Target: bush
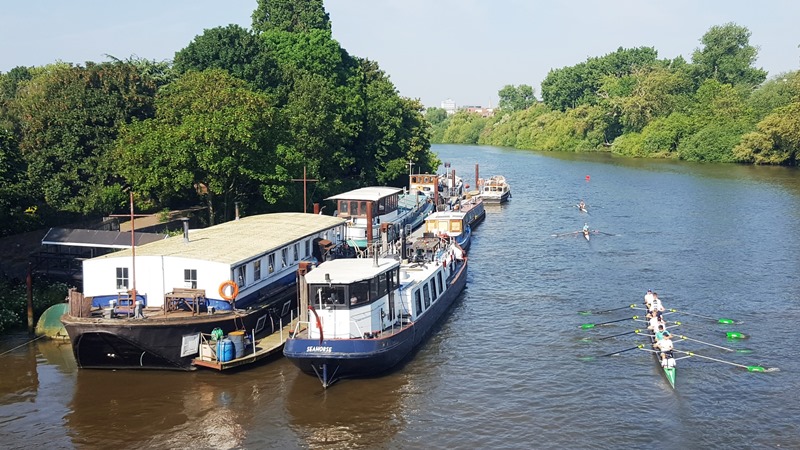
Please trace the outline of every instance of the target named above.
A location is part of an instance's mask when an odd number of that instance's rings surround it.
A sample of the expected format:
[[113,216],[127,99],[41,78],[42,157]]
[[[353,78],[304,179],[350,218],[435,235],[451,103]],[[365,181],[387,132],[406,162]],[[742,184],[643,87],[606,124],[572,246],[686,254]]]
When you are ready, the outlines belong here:
[[[14,281],[0,280],[0,332],[27,326],[27,291],[25,283]],[[64,302],[68,288],[66,284],[55,282],[39,282],[33,284],[33,301],[34,323],[44,311],[52,305]]]

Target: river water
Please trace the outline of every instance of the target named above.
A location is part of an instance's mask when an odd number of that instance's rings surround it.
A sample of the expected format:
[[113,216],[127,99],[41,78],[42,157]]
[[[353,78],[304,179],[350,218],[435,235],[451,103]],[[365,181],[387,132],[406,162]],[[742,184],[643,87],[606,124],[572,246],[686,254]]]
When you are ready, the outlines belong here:
[[[466,179],[472,181],[477,163],[482,176],[504,174],[513,188],[510,203],[488,208],[487,218],[474,233],[467,290],[427,343],[401,368],[382,377],[341,381],[328,390],[281,358],[237,373],[194,372],[190,373],[77,370],[68,345],[40,340],[0,356],[0,439],[4,448],[511,448],[771,448],[800,448],[800,387],[797,325],[800,321],[800,239],[795,238],[800,220],[800,172],[794,169],[625,159],[602,154],[541,153],[489,147],[440,145],[433,149]],[[683,340],[677,346],[730,363],[781,369],[770,373],[751,373],[738,366],[696,358],[680,360],[675,391],[671,390],[649,353],[634,349],[608,358],[599,355],[635,346],[644,339],[633,334],[602,340],[597,338],[645,326],[631,320],[585,330],[578,326],[629,317],[638,312],[627,309],[600,315],[577,315],[577,311],[612,309],[639,302],[647,288],[656,290],[667,307],[715,318],[731,318],[744,323],[730,325],[679,313],[668,317],[683,322],[674,332],[710,343],[753,352],[730,352]],[[0,352],[24,343],[27,336],[13,335],[0,340]],[[586,223],[598,233],[588,242],[571,234]],[[727,341],[726,331],[746,333],[745,341]],[[590,212],[582,215],[575,206],[583,198]]]

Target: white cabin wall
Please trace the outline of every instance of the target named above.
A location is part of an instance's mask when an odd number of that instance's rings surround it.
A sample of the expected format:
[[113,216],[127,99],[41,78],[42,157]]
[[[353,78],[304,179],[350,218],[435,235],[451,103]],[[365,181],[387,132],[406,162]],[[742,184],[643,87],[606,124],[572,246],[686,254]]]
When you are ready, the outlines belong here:
[[231,279],[231,269],[229,265],[221,263],[202,260],[194,260],[185,258],[173,257],[163,257],[163,276],[159,275],[163,280],[163,283],[160,304],[163,304],[163,298],[166,292],[170,292],[177,288],[184,288],[188,287],[185,282],[184,275],[184,270],[189,269],[193,269],[197,270],[197,289],[203,289],[207,298],[220,299],[219,290],[220,284]]
[[[84,296],[90,296],[115,295],[119,292],[116,285],[116,268],[128,268],[129,280],[127,289],[133,289],[133,273],[131,257],[120,257],[118,258],[99,258],[87,260],[83,262],[84,288]],[[164,297],[161,256],[136,256],[136,287],[138,295],[147,295],[147,306],[162,306]]]

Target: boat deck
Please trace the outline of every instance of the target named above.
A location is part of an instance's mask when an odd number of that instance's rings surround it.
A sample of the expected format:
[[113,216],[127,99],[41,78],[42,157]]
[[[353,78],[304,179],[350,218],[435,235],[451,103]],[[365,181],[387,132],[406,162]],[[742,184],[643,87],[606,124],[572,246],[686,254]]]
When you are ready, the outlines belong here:
[[214,369],[221,371],[251,364],[281,352],[289,334],[297,324],[297,319],[285,325],[280,330],[269,335],[255,340],[252,350],[246,353],[240,358],[236,358],[232,360],[224,362],[218,361],[215,353],[215,349],[206,354],[201,351],[201,355],[192,361],[193,366],[204,367]]

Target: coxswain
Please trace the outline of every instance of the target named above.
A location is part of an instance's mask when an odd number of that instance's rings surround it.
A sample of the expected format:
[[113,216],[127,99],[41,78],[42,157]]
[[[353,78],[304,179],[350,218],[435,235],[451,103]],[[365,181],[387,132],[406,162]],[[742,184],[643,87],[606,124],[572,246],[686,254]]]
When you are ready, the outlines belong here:
[[644,296],[644,301],[647,307],[649,308],[652,303],[654,297],[651,289],[648,289],[645,295]]

